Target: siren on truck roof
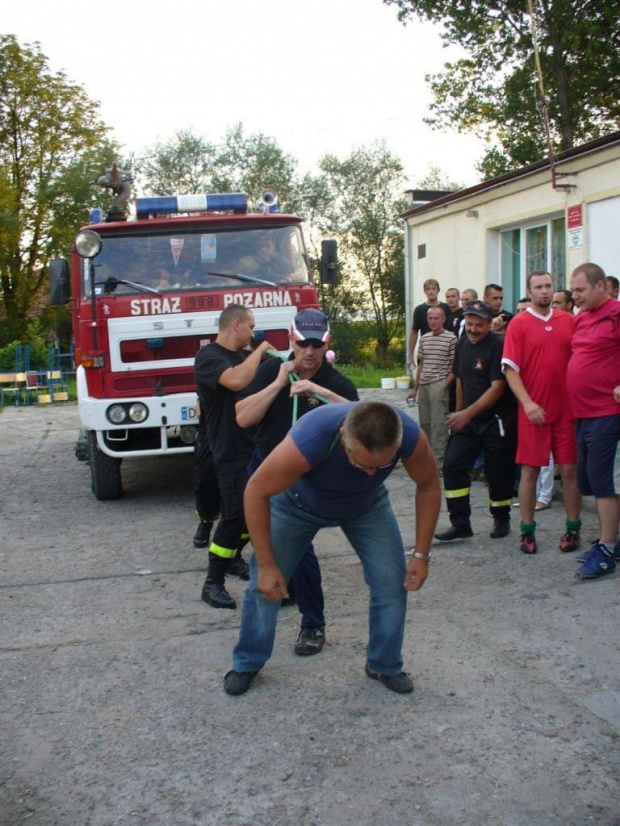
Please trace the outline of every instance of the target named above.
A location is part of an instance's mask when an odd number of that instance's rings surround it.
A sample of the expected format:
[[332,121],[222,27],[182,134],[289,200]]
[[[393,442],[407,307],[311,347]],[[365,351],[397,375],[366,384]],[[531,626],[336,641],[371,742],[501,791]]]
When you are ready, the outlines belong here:
[[242,214],[247,212],[247,196],[243,193],[226,193],[222,194],[202,194],[152,197],[136,199],[136,217],[141,220],[150,216],[211,211],[218,212],[232,212],[236,214]]

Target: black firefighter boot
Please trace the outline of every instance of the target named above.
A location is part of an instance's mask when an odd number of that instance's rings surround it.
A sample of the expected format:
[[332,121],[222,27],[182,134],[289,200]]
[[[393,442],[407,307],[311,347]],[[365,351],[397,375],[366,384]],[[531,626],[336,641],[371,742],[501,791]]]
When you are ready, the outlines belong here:
[[473,537],[473,531],[471,526],[470,517],[471,512],[469,495],[448,499],[447,504],[451,527],[444,531],[435,534],[435,538],[441,542],[448,542],[466,539]]
[[226,575],[231,563],[230,559],[223,558],[209,551],[209,559],[207,575],[202,591],[201,599],[215,608],[220,608],[235,609],[237,604],[227,591],[224,584]]
[[203,520],[199,515],[199,524],[193,539],[194,548],[204,548],[208,547],[212,528],[213,526],[213,521]]
[[243,557],[239,550],[229,567],[228,574],[239,577],[242,581],[249,581],[250,576],[248,564]]
[[235,557],[231,560],[231,564],[227,575],[237,576],[244,581],[249,581],[250,577],[249,566],[245,559],[243,558],[242,553],[243,548],[249,543],[249,535],[245,532],[240,539]]
[[492,514],[494,519],[494,525],[490,535],[491,538],[502,538],[508,535],[510,531],[510,516],[509,512],[496,512]]
[[442,532],[436,533],[435,538],[441,542],[448,542],[458,540],[473,538],[473,531],[470,522],[466,521],[451,525],[451,527]]

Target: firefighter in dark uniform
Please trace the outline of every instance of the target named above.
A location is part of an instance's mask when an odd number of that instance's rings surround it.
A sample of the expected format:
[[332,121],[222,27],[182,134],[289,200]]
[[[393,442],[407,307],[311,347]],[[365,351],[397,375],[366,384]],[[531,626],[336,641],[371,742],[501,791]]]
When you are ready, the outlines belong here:
[[495,522],[490,537],[500,538],[509,534],[517,436],[516,418],[517,414],[516,400],[508,388],[501,364],[504,338],[491,331],[493,309],[487,302],[476,300],[469,303],[465,309],[465,333],[457,343],[453,371],[457,380],[457,410],[448,416],[447,425],[451,432],[445,456],[443,470],[444,488],[451,525],[447,530],[436,534],[436,539],[444,542],[472,537],[470,495],[471,480],[469,474],[478,455],[484,450],[485,472],[489,487],[489,507]]
[[[243,510],[243,495],[247,479],[247,467],[254,449],[250,436],[236,424],[235,407],[237,394],[252,381],[263,357],[272,346],[267,340],[262,341],[253,352],[247,353],[247,348],[254,335],[254,317],[250,310],[238,304],[232,304],[220,313],[217,341],[200,348],[195,361],[195,376],[201,409],[204,413],[209,448],[213,456],[221,500],[221,516],[210,544],[207,576],[202,591],[202,599],[215,608],[236,609],[236,602],[225,589],[225,578],[248,539]],[[246,562],[236,573],[247,579]]]
[[[219,514],[220,508],[220,496],[215,465],[208,441],[205,416],[198,401],[199,426],[194,451],[194,489],[196,512],[199,522],[193,541],[195,548],[206,548],[209,544],[212,527]],[[240,561],[244,559],[240,555],[236,558]],[[240,577],[245,579],[244,572]]]

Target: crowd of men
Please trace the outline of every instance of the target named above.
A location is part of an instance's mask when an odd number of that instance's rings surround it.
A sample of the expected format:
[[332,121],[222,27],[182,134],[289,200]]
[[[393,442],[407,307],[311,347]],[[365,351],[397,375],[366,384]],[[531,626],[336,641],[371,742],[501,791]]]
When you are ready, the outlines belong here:
[[[518,479],[520,517],[520,550],[526,554],[538,553],[535,513],[550,506],[555,466],[560,474],[566,517],[565,530],[559,540],[559,550],[567,554],[581,547],[581,495],[594,495],[600,533],[581,558],[577,576],[588,580],[613,572],[620,555],[618,536],[620,476],[620,308],[617,279],[588,262],[573,270],[569,290],[556,290],[550,272],[535,270],[527,276],[526,296],[519,301],[515,316],[503,309],[503,289],[497,284],[488,284],[481,301],[474,290],[464,290],[457,319],[458,290],[446,290],[446,305],[439,302],[440,284],[433,278],[424,283],[426,302],[414,309],[408,361],[413,369],[415,344],[419,341],[414,387],[409,396],[420,403],[420,427],[426,432],[442,476],[451,526],[435,535],[440,542],[472,538],[470,498],[472,470],[482,456],[489,492],[489,506],[494,522],[490,537],[500,539],[509,534],[514,479]],[[456,404],[447,415],[449,385],[456,386]],[[441,395],[443,407],[433,401]]]
[[[537,269],[527,276],[527,288],[514,316],[503,308],[503,288],[489,283],[480,300],[475,290],[448,289],[442,304],[436,279],[424,282],[425,302],[415,308],[407,358],[415,379],[410,398],[419,403],[419,425],[402,410],[381,402],[360,402],[354,385],[334,368],[329,353],[330,332],[326,316],[318,310],[301,310],[290,325],[290,355],[284,359],[266,339],[255,345],[252,311],[235,303],[221,313],[217,339],[199,350],[195,366],[201,420],[195,456],[198,527],[193,544],[210,550],[202,599],[215,609],[237,608],[225,585],[231,573],[247,581],[233,667],[224,677],[224,690],[231,695],[244,694],[271,657],[279,607],[295,600],[301,613],[301,627],[294,649],[300,657],[320,653],[325,640],[324,594],[313,539],[322,527],[340,527],[360,559],[370,594],[366,674],[397,693],[409,693],[414,687],[403,667],[402,650],[408,590],[419,590],[427,578],[431,544],[472,538],[470,497],[472,468],[482,460],[488,484],[493,539],[509,536],[514,483],[519,478],[520,550],[529,555],[537,553],[535,512],[543,505],[538,475],[554,461],[561,477],[567,524],[558,546],[565,554],[581,547],[581,495],[594,495],[601,534],[581,558],[577,576],[588,580],[613,572],[618,556],[620,405],[620,306],[616,282],[594,264],[583,264],[572,272],[569,290],[555,291],[551,274]],[[384,482],[400,460],[415,486],[415,550],[408,559]],[[451,526],[435,534],[441,498],[441,475]],[[251,536],[253,551],[249,566],[241,552]]]

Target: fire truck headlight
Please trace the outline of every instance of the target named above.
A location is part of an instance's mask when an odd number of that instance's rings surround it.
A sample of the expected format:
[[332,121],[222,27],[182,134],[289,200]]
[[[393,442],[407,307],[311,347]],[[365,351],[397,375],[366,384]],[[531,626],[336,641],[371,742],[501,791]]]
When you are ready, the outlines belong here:
[[92,230],[84,230],[77,235],[75,242],[75,246],[79,255],[84,258],[94,258],[101,251],[102,242],[99,234]]
[[148,414],[148,409],[144,404],[140,403],[135,403],[130,406],[129,411],[129,416],[133,423],[138,423],[142,422],[147,418]]
[[196,440],[198,432],[198,428],[192,425],[182,426],[179,436],[181,442],[187,445],[194,444]]
[[126,419],[127,413],[124,407],[117,404],[113,405],[107,409],[107,417],[112,423],[117,425],[123,423]]

